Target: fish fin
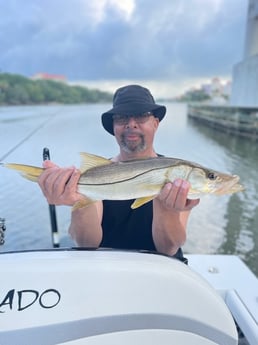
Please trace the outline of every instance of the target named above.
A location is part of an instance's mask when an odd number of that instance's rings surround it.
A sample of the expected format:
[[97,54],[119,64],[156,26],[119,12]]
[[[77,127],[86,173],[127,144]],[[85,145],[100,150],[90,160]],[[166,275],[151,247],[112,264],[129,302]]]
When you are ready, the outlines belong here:
[[40,176],[44,169],[39,167],[32,166],[19,164],[11,163],[5,163],[4,166],[10,169],[18,171],[23,177],[31,181],[36,182],[37,182],[39,176]]
[[[188,194],[187,198],[190,200],[198,199],[205,195],[206,195],[205,193],[195,192],[197,193]],[[208,195],[208,192],[207,194]]]
[[84,199],[79,201],[74,204],[72,208],[72,212],[78,209],[86,207],[95,202],[95,201],[88,198],[84,198]]
[[157,196],[155,195],[151,195],[153,196],[149,196],[136,199],[131,206],[132,209],[135,209],[143,205],[152,200]]
[[81,173],[83,173],[88,170],[92,168],[97,166],[101,166],[109,164],[112,164],[112,161],[106,158],[99,156],[83,152],[80,153],[81,159],[81,164],[80,169]]
[[203,192],[190,188],[190,189],[188,193],[187,198],[191,200],[194,199],[198,199],[204,195],[209,194],[204,192]]

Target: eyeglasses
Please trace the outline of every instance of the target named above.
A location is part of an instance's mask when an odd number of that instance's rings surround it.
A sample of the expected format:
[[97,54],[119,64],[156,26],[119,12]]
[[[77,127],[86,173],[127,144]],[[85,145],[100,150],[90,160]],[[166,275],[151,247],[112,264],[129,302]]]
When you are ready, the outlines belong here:
[[112,118],[113,118],[113,123],[117,125],[124,125],[128,124],[129,121],[132,117],[137,123],[141,124],[144,123],[148,120],[150,116],[154,116],[153,115],[151,112],[147,112],[142,114],[136,115],[124,115],[114,114]]

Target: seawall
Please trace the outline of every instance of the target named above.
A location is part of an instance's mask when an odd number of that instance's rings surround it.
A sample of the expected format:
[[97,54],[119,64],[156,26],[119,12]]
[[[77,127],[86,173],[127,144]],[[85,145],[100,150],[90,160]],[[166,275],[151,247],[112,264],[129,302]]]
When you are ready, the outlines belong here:
[[195,121],[203,124],[212,128],[219,130],[224,131],[231,134],[245,137],[254,140],[258,140],[258,107],[250,107],[228,106],[196,104],[189,104],[187,113],[189,118]]

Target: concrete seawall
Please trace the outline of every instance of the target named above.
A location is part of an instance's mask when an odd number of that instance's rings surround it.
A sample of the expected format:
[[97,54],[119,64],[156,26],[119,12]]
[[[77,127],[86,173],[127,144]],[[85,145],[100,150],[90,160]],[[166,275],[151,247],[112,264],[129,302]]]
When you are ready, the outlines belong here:
[[203,124],[212,128],[232,134],[252,139],[258,141],[258,107],[249,107],[227,106],[212,105],[194,104],[189,104],[187,113],[189,118],[195,121]]

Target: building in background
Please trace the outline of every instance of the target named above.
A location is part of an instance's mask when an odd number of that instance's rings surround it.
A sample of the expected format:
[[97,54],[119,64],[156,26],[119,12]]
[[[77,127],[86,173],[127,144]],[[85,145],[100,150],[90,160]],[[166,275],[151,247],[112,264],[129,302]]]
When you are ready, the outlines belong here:
[[36,74],[31,77],[32,80],[50,80],[59,82],[63,82],[66,83],[67,81],[66,77],[63,75],[52,74],[40,72]]
[[185,92],[182,96],[178,98],[178,100],[189,101],[195,101],[215,104],[227,104],[230,97],[231,91],[231,81],[228,80],[224,81],[217,77],[214,78],[198,87],[193,87]]
[[231,81],[225,80],[227,81],[222,81],[220,78],[216,77],[215,77],[211,80],[212,81],[201,85],[201,90],[202,88],[203,92],[210,96],[211,98],[220,97],[227,99],[230,97],[231,91]]
[[245,47],[243,60],[233,67],[233,73],[232,88],[231,101],[231,105],[235,106],[252,107],[258,107],[258,0],[249,0],[246,28]]

